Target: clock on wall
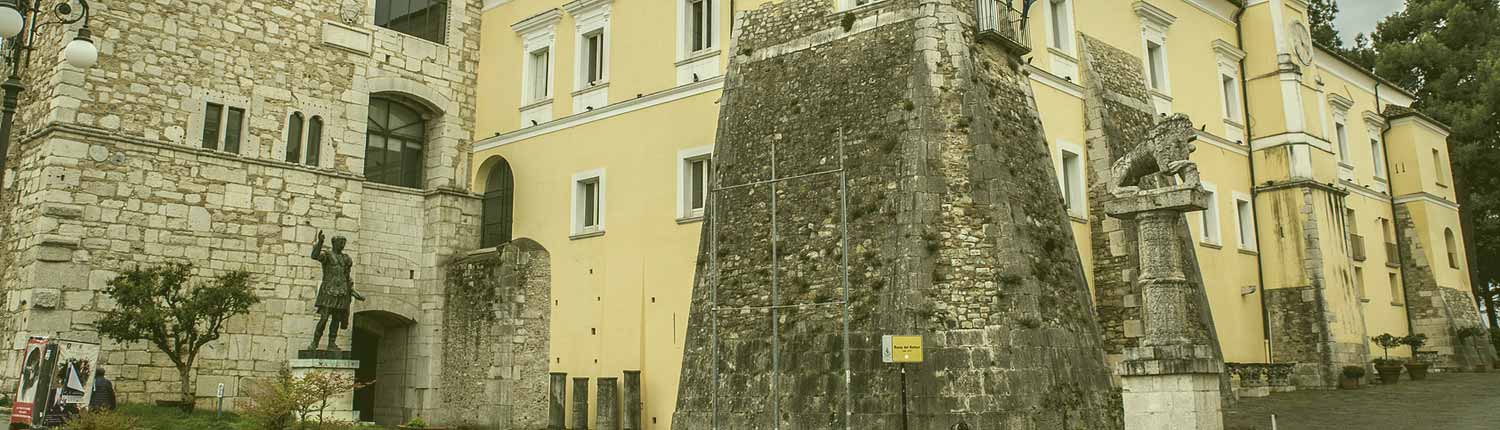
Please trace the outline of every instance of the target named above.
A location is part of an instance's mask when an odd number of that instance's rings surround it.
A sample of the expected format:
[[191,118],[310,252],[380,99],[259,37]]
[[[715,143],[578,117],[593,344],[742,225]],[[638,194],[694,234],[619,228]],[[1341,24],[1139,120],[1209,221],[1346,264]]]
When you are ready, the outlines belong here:
[[1298,62],[1304,66],[1311,66],[1314,54],[1314,48],[1309,30],[1301,21],[1296,21],[1292,23],[1290,31],[1291,37],[1291,47],[1293,55]]

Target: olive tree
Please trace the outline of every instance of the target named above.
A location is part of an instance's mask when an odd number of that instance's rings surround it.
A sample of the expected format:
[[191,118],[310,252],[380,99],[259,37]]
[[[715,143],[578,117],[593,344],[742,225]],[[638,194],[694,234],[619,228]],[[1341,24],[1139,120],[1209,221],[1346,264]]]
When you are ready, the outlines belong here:
[[250,274],[243,271],[226,272],[208,282],[190,283],[193,266],[189,264],[169,264],[161,266],[129,270],[110,280],[105,291],[117,304],[114,309],[107,311],[96,324],[100,335],[121,342],[145,341],[168,357],[179,372],[181,395],[184,409],[192,409],[195,400],[190,372],[203,346],[220,339],[226,321],[234,316],[247,313],[253,305],[259,302],[250,285]]

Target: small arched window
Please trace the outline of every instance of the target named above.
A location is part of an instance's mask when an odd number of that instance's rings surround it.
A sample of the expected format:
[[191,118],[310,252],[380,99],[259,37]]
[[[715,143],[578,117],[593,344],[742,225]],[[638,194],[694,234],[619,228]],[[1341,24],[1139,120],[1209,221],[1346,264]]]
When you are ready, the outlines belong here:
[[491,169],[486,179],[486,187],[483,199],[481,235],[481,247],[487,248],[499,245],[512,240],[512,227],[514,188],[514,178],[511,168],[506,160],[499,158]]
[[304,116],[299,112],[293,112],[290,117],[288,124],[286,157],[286,161],[292,163],[299,163],[301,158],[301,151],[303,136],[303,132]]
[[367,180],[379,183],[414,188],[421,188],[426,122],[418,110],[394,99],[382,97],[371,97],[369,109],[367,143],[365,162],[365,175]]
[[323,131],[323,117],[315,115],[309,120],[307,134],[305,164],[315,167],[320,166],[321,138]]
[[1450,267],[1455,269],[1459,268],[1458,261],[1457,244],[1455,235],[1452,229],[1445,229],[1444,234],[1448,260]]

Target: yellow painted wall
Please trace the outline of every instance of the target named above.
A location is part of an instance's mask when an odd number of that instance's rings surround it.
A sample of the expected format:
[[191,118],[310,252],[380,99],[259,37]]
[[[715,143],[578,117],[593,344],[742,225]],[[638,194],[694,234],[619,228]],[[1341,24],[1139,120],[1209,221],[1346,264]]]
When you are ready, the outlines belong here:
[[[563,0],[513,0],[484,13],[473,183],[482,186],[493,157],[505,157],[515,174],[514,236],[534,238],[551,252],[553,269],[552,370],[574,377],[620,376],[623,370],[642,370],[646,429],[670,428],[701,222],[678,222],[678,151],[712,145],[717,123],[718,80],[676,87],[676,3],[667,1],[616,1],[611,4],[609,106],[572,116],[574,19],[564,12],[555,29],[553,97],[554,122],[526,130],[519,130],[521,39],[510,26],[528,17],[563,4]],[[1255,152],[1256,179],[1251,177],[1247,145],[1201,139],[1193,159],[1216,190],[1221,243],[1195,246],[1227,361],[1265,362],[1259,287],[1307,285],[1301,269],[1306,251],[1290,239],[1301,236],[1300,193],[1274,192],[1255,201],[1260,224],[1256,248],[1240,248],[1234,196],[1250,196],[1253,183],[1285,178],[1289,169],[1283,148]],[[1376,219],[1391,219],[1389,198],[1371,192],[1353,194],[1344,203],[1357,210],[1356,227],[1367,239],[1367,262],[1350,262],[1342,231],[1325,231],[1322,255],[1335,261],[1324,268],[1324,279],[1350,281],[1331,305],[1343,312],[1364,312],[1365,327],[1344,327],[1335,334],[1342,341],[1357,341],[1366,334],[1405,334],[1405,309],[1391,304],[1383,246]],[[1182,0],[1149,0],[1178,18],[1167,32],[1172,109],[1188,114],[1214,136],[1226,134],[1213,40],[1236,41],[1235,27]],[[1252,5],[1244,15],[1250,125],[1257,138],[1284,131],[1283,90],[1276,71],[1274,2]],[[1326,93],[1337,92],[1355,101],[1348,127],[1355,185],[1370,182],[1373,172],[1363,112],[1377,110],[1373,94],[1324,70],[1310,67],[1301,91],[1310,134],[1325,138]],[[1130,1],[1074,0],[1074,28],[1138,56],[1142,55],[1141,26]],[[1083,99],[1033,78],[1033,87],[1052,155],[1057,156],[1059,141],[1085,148]],[[569,238],[573,173],[604,168],[605,235],[579,239]],[[1033,22],[1033,66],[1050,71],[1054,57],[1077,61],[1076,53],[1047,50],[1046,25]],[[1339,176],[1338,155],[1314,150],[1314,167],[1320,182],[1335,182]],[[1092,286],[1092,267],[1088,224],[1071,223]],[[719,42],[721,66],[728,62],[730,10],[721,4]],[[1433,137],[1416,128],[1394,131],[1391,139],[1435,146]],[[1319,203],[1319,228],[1336,229],[1344,216],[1325,203]],[[1440,233],[1450,218],[1424,208],[1419,220]],[[1353,286],[1352,267],[1362,267],[1369,303],[1361,303]],[[1468,286],[1460,270],[1439,283]],[[740,10],[755,8],[769,0],[737,0]],[[1187,217],[1194,235],[1202,235],[1199,214]],[[1267,283],[1260,283],[1262,261]],[[1420,169],[1421,156],[1409,161]]]

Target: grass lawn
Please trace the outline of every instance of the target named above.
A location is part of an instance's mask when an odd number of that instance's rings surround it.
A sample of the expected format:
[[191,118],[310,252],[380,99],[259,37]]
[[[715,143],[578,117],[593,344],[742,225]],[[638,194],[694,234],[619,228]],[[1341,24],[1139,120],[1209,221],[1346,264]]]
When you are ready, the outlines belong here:
[[192,413],[185,413],[177,409],[144,404],[121,404],[118,412],[140,419],[142,425],[148,430],[253,430],[251,423],[231,413],[225,413],[220,417],[216,418],[213,410],[197,410]]

